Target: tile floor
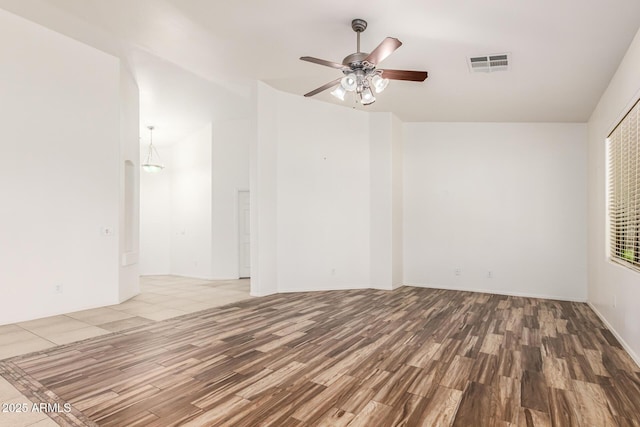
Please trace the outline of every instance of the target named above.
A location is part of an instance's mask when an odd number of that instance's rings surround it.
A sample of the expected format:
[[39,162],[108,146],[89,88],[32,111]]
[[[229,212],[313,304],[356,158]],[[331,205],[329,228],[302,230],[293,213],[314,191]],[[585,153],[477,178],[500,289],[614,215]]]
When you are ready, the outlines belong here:
[[[249,298],[250,283],[248,279],[221,281],[212,281],[174,276],[145,276],[140,279],[141,293],[121,304],[87,310],[35,320],[0,326],[0,360],[45,349],[166,319],[231,303]],[[44,413],[31,412],[23,413],[5,413],[0,407],[0,427],[8,426],[17,427],[31,426],[35,427],[58,426]],[[0,376],[0,404],[31,403],[23,395],[4,379]]]

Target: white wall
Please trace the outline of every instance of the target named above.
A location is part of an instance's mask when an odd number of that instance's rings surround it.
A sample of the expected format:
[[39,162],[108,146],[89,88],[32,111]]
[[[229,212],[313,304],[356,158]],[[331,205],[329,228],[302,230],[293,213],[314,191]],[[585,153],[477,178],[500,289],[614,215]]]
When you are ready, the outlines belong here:
[[212,201],[212,167],[211,163],[212,143],[212,126],[209,124],[175,144],[172,151],[171,178],[171,272],[177,275],[209,279],[212,273],[212,234],[211,223]]
[[588,123],[588,185],[589,193],[588,210],[589,240],[588,253],[589,267],[588,298],[592,306],[610,326],[623,342],[636,361],[640,365],[640,274],[608,261],[606,233],[606,164],[605,139],[624,115],[640,96],[640,80],[638,73],[640,66],[640,31],[635,37],[617,71],[594,111]]
[[[121,166],[120,142],[120,61],[114,57],[4,11],[0,10],[0,113],[2,138],[0,146],[0,281],[2,288],[0,303],[0,324],[35,318],[115,303],[119,300],[119,214]],[[100,235],[103,227],[111,229],[111,238]],[[54,293],[55,285],[62,285],[62,293]]]
[[278,291],[284,292],[310,290],[368,287],[370,283],[369,261],[370,257],[370,199],[369,122],[366,113],[284,93],[278,92],[277,185],[277,254]]
[[[166,275],[171,274],[171,239],[172,233],[171,208],[172,147],[155,147],[166,169],[158,173],[140,172],[140,259],[139,263],[140,275]],[[148,138],[143,138],[140,148],[140,158],[145,159],[148,152]]]
[[249,124],[246,120],[235,120],[213,121],[212,171],[213,186],[212,193],[212,277],[216,279],[237,279],[239,275],[238,220],[238,190],[249,190]]
[[[572,300],[586,300],[586,124],[413,123],[405,124],[404,191],[404,283],[455,289],[461,289]],[[455,268],[462,269],[459,277],[454,274]]]
[[371,114],[280,92],[259,82],[256,88],[256,110],[250,127],[255,134],[251,147],[252,293],[259,296],[270,293],[336,289],[368,288],[391,289],[402,284],[402,126],[400,121],[388,112]]

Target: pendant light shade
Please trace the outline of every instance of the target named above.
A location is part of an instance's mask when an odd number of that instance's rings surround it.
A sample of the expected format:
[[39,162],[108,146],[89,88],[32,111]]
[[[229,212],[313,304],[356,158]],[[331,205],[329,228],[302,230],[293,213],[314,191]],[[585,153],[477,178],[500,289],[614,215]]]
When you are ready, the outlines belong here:
[[344,76],[341,80],[341,84],[343,88],[347,91],[351,91],[349,92],[355,91],[358,86],[358,80],[356,74],[352,73],[350,73]]
[[341,86],[343,85],[339,85],[331,92],[330,92],[333,96],[341,100],[342,101],[344,101],[344,96],[345,98],[346,90]]
[[370,88],[365,86],[360,94],[361,103],[364,105],[368,105],[374,103],[376,100]]
[[389,83],[389,79],[385,78],[382,78],[380,75],[376,74],[371,80],[371,82],[374,88],[376,93],[381,93],[386,88]]
[[155,164],[143,164],[142,167],[145,172],[152,173],[156,173],[161,171],[162,169],[163,171],[164,166]]
[[157,151],[153,145],[152,139],[152,135],[154,126],[148,126],[150,133],[150,142],[147,155],[142,165],[142,169],[146,172],[151,173],[155,173],[159,172],[164,169],[164,166],[160,160],[160,157]]

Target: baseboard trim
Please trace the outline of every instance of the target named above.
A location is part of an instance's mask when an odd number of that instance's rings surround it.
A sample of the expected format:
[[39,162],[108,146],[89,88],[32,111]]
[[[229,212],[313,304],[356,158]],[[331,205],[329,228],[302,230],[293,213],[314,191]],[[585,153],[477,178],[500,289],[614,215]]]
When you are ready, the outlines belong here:
[[263,297],[271,295],[273,295],[277,294],[277,292],[269,293],[259,293],[251,291],[250,292],[250,296],[255,297]]
[[564,301],[586,303],[588,299],[584,298],[575,298],[563,296],[559,296],[539,294],[515,292],[509,292],[486,289],[469,288],[436,286],[420,284],[406,284],[403,286],[410,286],[435,289],[458,291],[493,294],[500,295],[520,297],[555,300]]
[[589,306],[605,325],[621,344],[625,350],[631,357],[638,367],[640,367],[640,358],[622,337],[615,329],[598,309],[593,305],[591,301],[586,302]]
[[[342,287],[336,286],[309,287],[293,288],[278,288],[277,293],[315,292],[347,290],[369,289],[393,291],[405,286],[435,289],[491,294],[531,298],[555,300],[584,303],[588,302],[586,298],[575,298],[563,296],[528,293],[499,291],[488,289],[465,288],[457,287],[448,287],[420,284],[408,283],[389,287],[377,287],[369,285],[346,285]],[[272,295],[272,293],[262,295],[252,293],[251,296],[257,296]]]
[[346,285],[342,286],[330,286],[312,287],[290,288],[278,288],[277,293],[285,293],[308,292],[313,292],[320,291],[318,292],[331,291],[354,290],[365,289],[377,289],[379,288],[374,288],[369,285]]

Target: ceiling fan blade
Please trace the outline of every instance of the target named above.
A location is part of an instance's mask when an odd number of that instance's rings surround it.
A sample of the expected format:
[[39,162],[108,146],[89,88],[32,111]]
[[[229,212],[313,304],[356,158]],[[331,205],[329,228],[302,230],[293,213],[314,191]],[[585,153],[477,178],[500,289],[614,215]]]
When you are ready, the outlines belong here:
[[425,71],[396,70],[395,70],[382,69],[382,77],[394,80],[419,81],[425,81],[429,74]]
[[402,42],[395,38],[387,37],[363,60],[375,65],[381,62],[402,45]]
[[321,59],[313,57],[305,56],[304,57],[300,57],[300,61],[301,60],[318,64],[342,70],[347,68],[349,68],[345,66],[334,62]]
[[342,78],[338,78],[334,80],[312,91],[305,94],[304,96],[306,97],[310,97],[315,95],[339,84]]

